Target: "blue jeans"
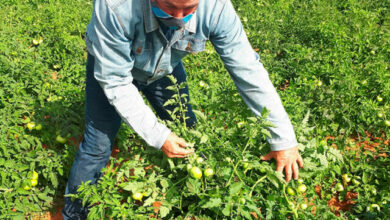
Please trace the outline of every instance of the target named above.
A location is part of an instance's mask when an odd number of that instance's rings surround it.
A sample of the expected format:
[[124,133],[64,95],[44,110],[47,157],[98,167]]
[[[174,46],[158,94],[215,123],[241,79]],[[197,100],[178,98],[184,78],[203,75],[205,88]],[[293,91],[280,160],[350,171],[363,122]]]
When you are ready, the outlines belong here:
[[[86,89],[85,128],[84,137],[80,145],[69,176],[65,194],[75,194],[79,185],[83,182],[91,180],[91,184],[95,184],[101,175],[101,169],[107,165],[112,149],[115,137],[121,125],[121,119],[112,105],[110,105],[102,89],[96,80],[93,75],[94,59],[92,55],[88,54],[86,70]],[[164,107],[163,105],[167,100],[171,98],[174,92],[164,89],[173,83],[166,77],[165,77],[147,86],[140,83],[134,80],[133,83],[146,97],[160,118],[166,120],[171,119],[166,110],[168,109],[172,110],[177,106],[170,106]],[[71,219],[86,219],[88,212],[88,207],[82,207],[81,200],[70,201],[72,199],[65,197],[65,206],[62,212],[64,220]],[[182,63],[180,62],[174,69],[172,73],[179,83],[186,81],[186,74]],[[191,106],[187,103],[188,110],[186,124],[190,127],[194,126],[196,122],[196,118],[192,110]],[[189,95],[187,85],[180,93]]]

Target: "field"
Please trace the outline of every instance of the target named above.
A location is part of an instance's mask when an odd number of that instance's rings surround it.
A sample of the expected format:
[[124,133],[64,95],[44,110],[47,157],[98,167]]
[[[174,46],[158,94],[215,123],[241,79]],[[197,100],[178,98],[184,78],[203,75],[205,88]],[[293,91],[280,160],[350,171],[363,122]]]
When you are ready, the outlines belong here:
[[[83,184],[77,197],[90,205],[89,219],[383,219],[390,218],[390,60],[390,3],[382,0],[232,0],[254,49],[260,56],[294,126],[305,165],[300,172],[300,180],[286,183],[281,173],[275,172],[275,161],[267,162],[258,159],[269,151],[266,110],[261,118],[256,118],[245,105],[212,45],[208,43],[204,52],[188,56],[184,60],[193,107],[199,121],[195,129],[187,129],[177,120],[165,123],[175,132],[194,145],[197,154],[185,159],[169,159],[160,151],[153,150],[124,123],[119,132],[110,162],[102,171],[104,175],[96,185]],[[78,0],[1,0],[0,5],[0,143],[0,219],[42,219],[61,208],[68,175],[83,134],[83,127],[86,51],[84,33],[92,12],[92,1]],[[187,170],[187,164],[198,167],[203,171],[210,167],[215,173],[210,176],[191,176]]]

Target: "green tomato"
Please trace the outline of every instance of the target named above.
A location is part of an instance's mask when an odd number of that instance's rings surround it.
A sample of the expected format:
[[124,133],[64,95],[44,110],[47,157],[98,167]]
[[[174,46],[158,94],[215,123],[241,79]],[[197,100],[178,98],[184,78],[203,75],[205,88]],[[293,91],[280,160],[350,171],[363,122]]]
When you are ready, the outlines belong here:
[[317,83],[318,88],[319,87],[323,85],[321,84],[323,84],[321,80],[320,79]]
[[344,187],[341,183],[337,183],[335,186],[336,191],[340,192],[344,191]]
[[377,204],[371,204],[368,208],[369,211],[378,211],[379,213],[380,209],[380,206]]
[[198,167],[192,167],[190,171],[190,175],[194,178],[196,179],[200,179],[202,176],[202,172],[200,168]]
[[68,140],[60,135],[57,135],[56,140],[57,142],[61,144],[65,144],[67,141]]
[[303,184],[304,182],[304,180],[300,178],[296,181],[300,184]]
[[308,205],[306,203],[302,203],[301,205],[300,203],[300,208],[303,210],[307,209]]
[[247,161],[247,159],[243,159],[242,164],[243,168],[246,169],[249,165]]
[[297,191],[301,193],[305,192],[307,189],[306,185],[302,184],[298,186]]
[[287,194],[291,195],[291,196],[295,195],[295,191],[290,187],[288,187],[287,190]]
[[132,198],[135,200],[141,201],[143,197],[143,194],[139,192],[134,193],[132,194]]
[[358,179],[354,178],[353,180],[352,178],[352,184],[356,186],[359,186],[360,185],[360,181]]
[[38,183],[37,179],[31,179],[30,181],[32,187],[33,185],[33,187],[37,185]]
[[246,199],[242,197],[240,198],[239,199],[240,204],[244,205],[246,203]]
[[39,176],[37,172],[33,171],[32,176],[31,178],[37,180]]
[[191,164],[187,164],[186,167],[187,171],[189,172],[191,170],[192,166]]
[[376,98],[378,102],[382,102],[383,100],[384,99],[380,96],[377,96]]
[[351,181],[351,177],[347,174],[343,174],[342,177],[342,178],[345,183],[349,183]]
[[33,122],[29,122],[28,124],[27,122],[26,128],[27,126],[28,130],[32,131],[34,129],[35,125],[35,123]]
[[382,114],[384,113],[378,112],[377,115],[379,118],[383,118],[384,115]]
[[204,171],[204,176],[207,177],[212,177],[214,174],[214,170],[211,168],[206,168]]
[[390,120],[385,120],[385,124],[386,126],[390,126]]
[[202,157],[198,157],[196,160],[196,163],[200,164],[204,162],[202,161],[204,161]]
[[25,189],[23,190],[27,190],[27,191],[31,189],[29,185],[27,184],[25,184],[23,188]]
[[226,157],[225,160],[229,163],[233,162],[232,161],[232,159],[230,157]]
[[39,131],[42,130],[42,124],[38,124],[35,126],[35,130]]

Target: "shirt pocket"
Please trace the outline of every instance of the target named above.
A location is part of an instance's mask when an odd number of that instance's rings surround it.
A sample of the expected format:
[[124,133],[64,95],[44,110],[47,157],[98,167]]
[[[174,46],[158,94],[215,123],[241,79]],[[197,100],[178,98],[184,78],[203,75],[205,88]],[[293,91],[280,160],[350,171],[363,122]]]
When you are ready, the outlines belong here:
[[193,37],[189,36],[187,36],[182,39],[178,40],[177,42],[172,45],[172,49],[177,51],[177,52],[182,54],[184,55],[190,53],[197,53],[205,50],[205,46],[206,40]]
[[150,62],[151,58],[151,53],[152,51],[150,46],[148,42],[146,41],[137,41],[133,43],[132,52],[132,53],[134,57],[134,67],[135,67],[142,70],[143,69],[144,69],[146,65]]

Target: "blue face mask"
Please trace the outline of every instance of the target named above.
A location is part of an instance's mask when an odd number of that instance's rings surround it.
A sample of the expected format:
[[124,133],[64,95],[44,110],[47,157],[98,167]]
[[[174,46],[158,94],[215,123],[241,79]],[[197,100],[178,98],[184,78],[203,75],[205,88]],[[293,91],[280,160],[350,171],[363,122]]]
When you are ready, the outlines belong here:
[[152,10],[155,15],[163,24],[167,26],[171,29],[176,30],[179,28],[184,28],[185,24],[186,23],[192,18],[193,14],[193,13],[190,14],[182,18],[177,18],[170,15],[158,7],[156,0],[151,0],[151,2]]

